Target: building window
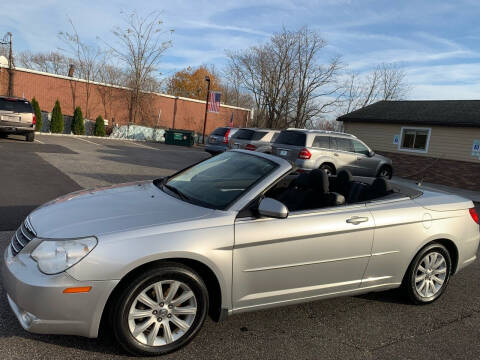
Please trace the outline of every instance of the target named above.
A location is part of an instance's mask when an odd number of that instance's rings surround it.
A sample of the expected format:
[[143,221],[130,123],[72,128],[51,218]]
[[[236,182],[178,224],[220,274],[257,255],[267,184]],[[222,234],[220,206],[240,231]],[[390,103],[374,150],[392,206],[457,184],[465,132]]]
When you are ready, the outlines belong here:
[[401,141],[399,145],[399,150],[411,151],[416,152],[427,152],[428,150],[431,128],[402,128]]

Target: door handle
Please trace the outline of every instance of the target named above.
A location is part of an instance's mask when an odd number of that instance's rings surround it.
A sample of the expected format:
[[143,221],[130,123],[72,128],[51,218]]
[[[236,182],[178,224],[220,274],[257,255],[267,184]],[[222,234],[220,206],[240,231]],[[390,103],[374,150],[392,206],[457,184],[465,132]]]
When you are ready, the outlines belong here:
[[346,220],[346,222],[355,225],[357,225],[364,222],[366,222],[370,219],[368,217],[364,217],[354,216]]

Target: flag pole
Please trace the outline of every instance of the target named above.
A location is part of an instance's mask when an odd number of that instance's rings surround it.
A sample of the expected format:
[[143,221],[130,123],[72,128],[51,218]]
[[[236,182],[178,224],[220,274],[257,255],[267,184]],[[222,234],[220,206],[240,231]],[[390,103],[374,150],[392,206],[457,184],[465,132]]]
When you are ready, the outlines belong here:
[[207,90],[206,101],[205,112],[203,128],[202,139],[202,144],[205,144],[205,134],[207,118],[208,111],[208,107],[210,88],[210,79],[207,75],[205,78],[205,80],[207,83]]

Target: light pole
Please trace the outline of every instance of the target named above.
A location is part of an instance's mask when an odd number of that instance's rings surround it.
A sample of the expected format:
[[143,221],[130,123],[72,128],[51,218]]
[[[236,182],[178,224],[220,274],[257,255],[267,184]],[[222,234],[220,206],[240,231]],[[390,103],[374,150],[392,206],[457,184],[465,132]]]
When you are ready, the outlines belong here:
[[12,34],[11,32],[7,32],[0,43],[2,45],[9,45],[9,49],[8,68],[9,77],[8,88],[8,96],[13,96],[13,63],[12,42]]
[[202,139],[202,144],[205,144],[205,134],[207,118],[208,110],[208,106],[210,87],[210,80],[209,76],[205,76],[205,80],[207,83],[207,90],[206,101],[205,112],[203,128]]

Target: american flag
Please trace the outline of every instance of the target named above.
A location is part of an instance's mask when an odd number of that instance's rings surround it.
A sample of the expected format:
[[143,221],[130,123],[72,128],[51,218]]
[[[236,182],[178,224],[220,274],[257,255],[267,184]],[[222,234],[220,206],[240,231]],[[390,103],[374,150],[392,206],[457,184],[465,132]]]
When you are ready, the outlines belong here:
[[218,113],[219,112],[220,104],[221,93],[213,91],[210,91],[209,97],[208,108],[208,112]]

